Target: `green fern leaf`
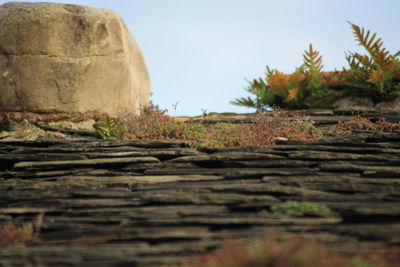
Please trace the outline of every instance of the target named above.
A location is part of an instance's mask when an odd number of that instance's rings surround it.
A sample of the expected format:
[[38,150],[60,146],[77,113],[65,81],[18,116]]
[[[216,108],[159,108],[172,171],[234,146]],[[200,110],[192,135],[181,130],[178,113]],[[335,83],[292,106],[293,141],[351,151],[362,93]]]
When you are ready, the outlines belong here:
[[365,29],[358,26],[350,22],[348,22],[351,26],[353,30],[354,35],[359,44],[365,48],[373,60],[375,64],[376,64],[382,69],[386,71],[393,71],[394,65],[393,58],[385,48],[383,48],[383,42],[381,38],[376,39],[376,32],[370,38],[370,31],[365,31]]
[[307,52],[307,49],[303,55],[304,61],[304,65],[309,69],[315,69],[319,71],[321,71],[323,67],[322,62],[322,57],[317,50],[313,50],[312,44],[309,45],[309,49]]

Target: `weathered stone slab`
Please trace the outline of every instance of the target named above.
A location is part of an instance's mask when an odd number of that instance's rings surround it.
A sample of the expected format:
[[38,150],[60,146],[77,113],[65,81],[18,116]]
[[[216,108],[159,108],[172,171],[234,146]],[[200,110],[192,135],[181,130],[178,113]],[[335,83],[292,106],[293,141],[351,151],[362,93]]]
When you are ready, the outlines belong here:
[[393,162],[389,163],[393,166],[369,166],[352,164],[348,164],[344,163],[338,164],[329,163],[319,164],[319,168],[323,171],[337,172],[352,171],[360,173],[364,176],[369,177],[381,177],[396,178],[400,177],[400,166]]
[[177,190],[159,191],[141,192],[136,195],[137,198],[146,203],[171,204],[194,204],[203,205],[218,204],[229,205],[241,203],[248,203],[261,202],[265,204],[272,204],[278,202],[278,199],[272,196],[266,196],[246,195],[230,193],[225,193],[221,194],[202,192],[184,191],[179,189],[175,189]]
[[0,154],[0,164],[3,162],[10,162],[31,161],[48,161],[67,160],[82,160],[87,158],[87,157],[83,155],[58,153],[47,153],[25,154],[16,154],[12,153],[14,154]]
[[146,218],[145,223],[152,225],[169,224],[174,225],[172,224],[184,225],[188,224],[203,225],[222,225],[226,226],[241,225],[267,225],[271,226],[284,225],[311,225],[332,224],[336,224],[341,222],[341,218],[333,217],[311,217],[309,218],[305,217],[301,217],[295,218],[288,216],[287,217],[283,216],[265,216],[258,214],[255,216],[250,214],[244,217],[243,214],[231,213],[227,215],[209,217],[205,216],[199,217],[183,217],[178,221],[173,219],[163,218],[158,219]]
[[397,169],[393,168],[379,169],[378,168],[374,170],[369,170],[363,171],[363,176],[368,177],[387,178],[396,178],[400,177],[400,170],[398,167]]
[[348,144],[347,145],[339,146],[323,145],[320,144],[316,146],[304,145],[281,145],[278,147],[275,146],[274,149],[276,151],[291,151],[308,150],[315,151],[336,152],[349,153],[353,153],[360,154],[358,153],[369,154],[379,154],[384,153],[391,154],[400,155],[400,149],[390,148],[377,147],[361,146],[355,147]]
[[353,201],[355,202],[349,203],[332,202],[328,204],[335,209],[341,211],[344,216],[351,218],[357,218],[361,217],[365,221],[366,221],[365,217],[370,217],[373,221],[377,220],[381,217],[386,216],[394,216],[394,221],[398,221],[395,216],[400,217],[400,206],[398,205],[399,201],[391,201],[381,202],[377,203],[376,201],[371,201],[368,203],[367,201],[361,202]]
[[38,171],[14,171],[0,172],[0,176],[10,179],[11,178],[17,178],[26,179],[33,178],[31,179],[39,178],[60,177],[58,176],[74,175],[74,174],[78,175],[84,173],[87,175],[91,173],[94,170],[90,168],[75,168],[73,169],[60,170]]
[[159,185],[162,189],[168,184],[173,184],[184,183],[221,181],[224,177],[218,176],[206,175],[202,176],[198,175],[193,175],[175,176],[171,175],[163,176],[141,176],[115,176],[109,177],[87,176],[63,176],[55,178],[51,178],[17,181],[14,179],[10,179],[0,184],[0,189],[5,191],[0,200],[6,200],[9,196],[13,199],[39,199],[51,196],[56,198],[65,196],[72,197],[78,193],[82,195],[82,187],[89,194],[96,195],[100,197],[106,197],[110,194],[114,194],[114,190],[123,191],[135,191],[142,190],[143,186],[153,185]]
[[[183,204],[159,205],[154,204],[152,205],[144,205],[132,207],[105,207],[101,209],[93,208],[88,208],[65,210],[64,214],[74,218],[80,217],[81,218],[94,217],[98,216],[100,218],[110,216],[122,217],[134,219],[149,217],[161,218],[165,217],[174,218],[179,218],[183,216],[200,216],[204,214],[210,214],[208,215],[216,214],[229,213],[228,207],[221,205],[203,205]],[[67,223],[69,218],[66,216],[58,219],[58,222],[62,222]],[[124,224],[130,227],[137,227],[128,221]]]
[[71,178],[65,177],[61,177],[65,182],[67,179],[76,180],[83,182],[89,183],[91,182],[101,184],[125,184],[133,186],[136,184],[155,184],[175,182],[196,181],[213,181],[222,180],[223,178],[222,176],[208,175],[169,175],[155,176],[150,175],[146,176],[117,176],[109,178],[101,178],[100,182],[98,177],[85,176],[69,177]]
[[293,160],[271,159],[269,160],[251,160],[243,161],[245,160],[235,161],[226,161],[222,162],[221,167],[228,168],[284,168],[282,169],[292,168],[297,167],[295,168],[304,167],[314,167],[318,166],[318,162],[309,161]]
[[145,149],[147,150],[140,149],[140,150],[136,148],[134,151],[121,151],[93,152],[85,153],[83,154],[89,158],[106,158],[121,157],[150,156],[162,159],[167,159],[176,158],[184,156],[195,156],[204,154],[194,149],[183,148],[173,149],[174,148],[166,149],[157,149],[159,150],[151,149]]
[[321,152],[311,151],[300,151],[296,152],[290,152],[289,157],[294,159],[317,160],[354,160],[377,161],[385,161],[389,160],[398,161],[399,157],[395,155],[385,155],[366,154],[346,153]]
[[232,168],[230,169],[226,169],[226,172],[224,174],[225,177],[230,179],[249,178],[268,176],[269,175],[274,176],[278,175],[279,176],[302,175],[308,175],[313,173],[314,172],[310,169],[304,168],[268,168],[243,168],[245,169],[238,168],[236,169]]
[[170,174],[177,175],[187,175],[191,174],[206,175],[221,175],[226,178],[233,179],[242,179],[246,178],[251,179],[256,177],[260,178],[267,175],[280,175],[284,176],[291,175],[307,175],[312,173],[312,170],[303,168],[286,168],[282,169],[268,168],[211,168],[196,168],[192,169],[174,168],[156,168],[154,169],[149,169],[144,171],[144,175],[166,175]]
[[347,192],[355,194],[362,192],[365,193],[383,193],[379,196],[381,197],[385,194],[393,196],[400,195],[400,179],[386,179],[360,178],[360,176],[353,176],[341,174],[329,174],[331,175],[309,176],[304,176],[286,177],[283,179],[280,177],[264,177],[263,181],[271,183],[278,183],[284,185],[294,186],[304,188],[327,192],[341,192],[345,193]]
[[28,213],[39,214],[49,212],[56,211],[59,209],[53,208],[48,208],[30,207],[12,207],[8,208],[0,208],[0,214],[24,214]]
[[308,199],[317,198],[321,199],[335,196],[339,198],[339,195],[332,193],[325,192],[316,190],[307,189],[298,187],[286,186],[273,183],[262,183],[256,184],[243,184],[224,185],[213,187],[213,192],[229,192],[254,193],[260,194],[262,193],[275,196],[289,195],[293,195],[298,196],[304,199]]
[[51,208],[65,209],[74,208],[83,208],[94,207],[98,208],[107,207],[130,206],[136,206],[141,203],[134,199],[107,198],[93,198],[89,199],[85,198],[69,198],[65,199],[59,198],[57,199],[36,199],[34,203],[32,203],[31,199],[29,200],[14,202],[13,205],[16,206],[23,206],[27,207],[31,206],[34,207],[41,206],[45,206]]
[[346,225],[346,224],[338,226],[337,231],[350,235],[355,235],[361,237],[365,239],[375,239],[388,240],[392,245],[396,245],[400,244],[400,235],[392,233],[398,233],[400,229],[400,224],[386,224],[381,227],[377,227],[373,224],[353,225]]
[[171,160],[168,162],[184,162],[203,163],[216,162],[220,161],[243,160],[258,160],[279,159],[283,159],[284,157],[272,154],[257,153],[243,152],[232,152],[230,153],[215,153],[210,155],[198,156],[186,156]]
[[20,162],[15,164],[14,167],[15,170],[38,169],[66,168],[101,166],[117,166],[149,162],[154,162],[156,163],[160,161],[156,158],[152,157],[132,157],[128,158],[104,159],[98,159],[76,160],[59,161],[27,162]]
[[221,175],[224,173],[225,169],[217,168],[196,168],[192,169],[176,168],[155,168],[153,169],[148,169],[144,171],[144,175]]

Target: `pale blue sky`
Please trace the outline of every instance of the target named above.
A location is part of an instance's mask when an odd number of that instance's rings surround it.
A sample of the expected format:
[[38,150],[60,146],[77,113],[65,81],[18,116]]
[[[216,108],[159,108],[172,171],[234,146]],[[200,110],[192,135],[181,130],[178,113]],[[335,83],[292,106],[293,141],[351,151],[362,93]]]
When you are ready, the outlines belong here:
[[[393,53],[400,51],[400,0],[280,0],[274,1],[262,0],[72,0],[65,1],[48,1],[83,5],[114,10],[121,16],[136,39],[146,59],[151,78],[153,90],[152,102],[173,112],[172,105],[178,102],[176,115],[200,115],[203,108],[209,112],[252,112],[253,110],[232,105],[228,103],[235,98],[249,95],[243,88],[248,85],[245,80],[263,76],[265,65],[286,72],[291,72],[302,63],[302,54],[310,42],[322,54],[326,70],[340,69],[347,64],[343,56],[345,51],[364,51],[355,43],[348,21],[376,32],[382,37],[386,48]],[[9,1],[0,1],[1,4]]]

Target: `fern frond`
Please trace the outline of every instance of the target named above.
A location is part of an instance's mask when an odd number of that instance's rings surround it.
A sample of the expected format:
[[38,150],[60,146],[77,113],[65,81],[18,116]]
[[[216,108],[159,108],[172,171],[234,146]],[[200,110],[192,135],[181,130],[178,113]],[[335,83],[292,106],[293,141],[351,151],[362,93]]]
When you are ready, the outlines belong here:
[[267,90],[267,85],[261,77],[259,80],[255,79],[254,78],[252,82],[249,82],[250,86],[247,90],[248,91],[251,93],[258,95],[260,94],[256,93],[262,91]]
[[374,60],[370,57],[366,55],[362,55],[358,53],[354,53],[351,55],[355,58],[354,59],[358,61],[359,65],[361,64],[363,66],[360,68],[368,71],[374,68]]
[[377,38],[375,41],[376,36],[376,32],[370,36],[370,31],[365,31],[365,29],[358,26],[350,22],[348,22],[351,26],[353,30],[354,35],[359,44],[365,48],[373,60],[375,64],[376,64],[382,69],[388,71],[393,71],[394,66],[393,58],[389,53],[383,46],[383,42],[381,38]]
[[349,54],[345,53],[345,58],[348,63],[350,67],[350,69],[356,70],[354,69],[359,69],[361,68],[360,63],[355,57],[353,53],[349,52]]
[[247,80],[249,86],[245,90],[256,97],[253,99],[249,97],[245,98],[244,97],[235,99],[236,100],[229,102],[235,105],[248,107],[257,109],[258,113],[260,111],[266,110],[266,108],[274,103],[274,99],[275,95],[268,87],[264,79],[260,78],[252,81]]
[[309,45],[309,50],[304,52],[303,57],[304,61],[304,65],[309,69],[315,69],[319,71],[321,71],[323,67],[322,62],[322,57],[317,50],[313,50],[312,44]]
[[231,104],[239,106],[242,106],[254,108],[256,107],[256,103],[249,97],[246,98],[242,97],[243,98],[238,98],[233,101],[230,102]]
[[377,70],[372,70],[370,73],[368,81],[375,84],[378,84],[385,81],[385,77],[383,73],[381,71]]
[[276,69],[271,69],[267,64],[266,67],[266,77],[268,77],[272,75],[273,75],[278,72]]

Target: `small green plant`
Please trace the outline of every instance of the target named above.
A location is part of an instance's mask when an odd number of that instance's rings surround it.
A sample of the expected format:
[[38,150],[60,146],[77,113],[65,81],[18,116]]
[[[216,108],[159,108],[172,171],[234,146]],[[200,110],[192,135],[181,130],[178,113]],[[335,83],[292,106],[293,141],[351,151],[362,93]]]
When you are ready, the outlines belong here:
[[316,204],[307,202],[301,202],[287,201],[287,202],[279,204],[275,204],[270,207],[270,210],[273,214],[282,215],[301,216],[310,215],[325,216],[334,215],[334,213],[330,208],[325,205]]
[[123,134],[124,134],[125,130],[122,124],[115,118],[111,118],[107,116],[106,118],[101,120],[97,123],[95,125],[97,132],[100,136],[102,139],[109,140],[116,140],[122,138]]
[[352,133],[353,131],[358,130],[376,131],[385,132],[392,132],[395,130],[400,129],[400,123],[392,123],[387,121],[386,118],[380,118],[377,122],[373,122],[367,118],[365,118],[360,116],[356,116],[355,118],[348,121],[343,122],[339,122],[339,123],[331,127],[330,132],[338,134]]

